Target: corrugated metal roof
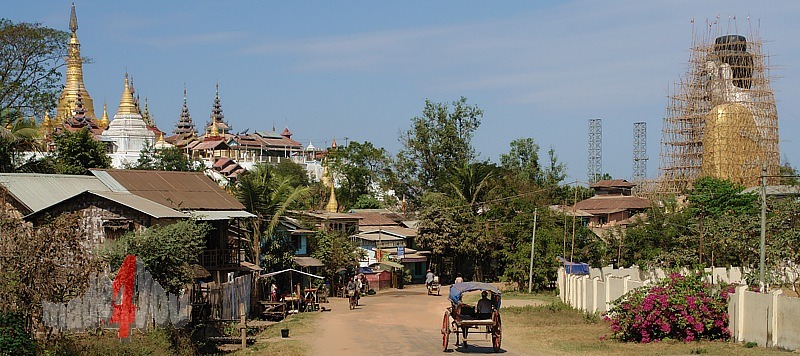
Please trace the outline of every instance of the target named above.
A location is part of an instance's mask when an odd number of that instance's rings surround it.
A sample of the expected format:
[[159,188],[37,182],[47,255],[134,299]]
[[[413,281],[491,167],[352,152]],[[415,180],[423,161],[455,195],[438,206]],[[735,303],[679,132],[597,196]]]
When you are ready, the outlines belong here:
[[174,209],[201,210],[244,210],[244,206],[240,203],[230,194],[221,188],[212,180],[200,172],[178,172],[156,171],[126,170],[92,170],[93,174],[102,176],[104,172],[119,185],[134,194]]
[[634,196],[613,196],[597,195],[577,203],[576,208],[590,213],[601,212],[606,212],[614,210],[643,209],[650,207],[650,202],[648,199]]
[[88,190],[99,191],[106,191],[110,189],[94,176],[43,174],[19,173],[2,173],[0,177],[0,184],[4,186],[12,196],[29,209],[30,213],[38,211]]
[[108,187],[111,191],[116,192],[129,192],[125,187],[121,185],[108,174],[108,172],[100,170],[92,170],[92,174]]
[[125,192],[91,191],[88,193],[102,197],[141,212],[158,219],[165,218],[187,218],[187,215],[178,211],[157,203],[133,194]]
[[243,210],[190,210],[189,213],[194,216],[199,220],[207,221],[216,220],[226,220],[234,218],[248,218],[257,217],[255,215]]

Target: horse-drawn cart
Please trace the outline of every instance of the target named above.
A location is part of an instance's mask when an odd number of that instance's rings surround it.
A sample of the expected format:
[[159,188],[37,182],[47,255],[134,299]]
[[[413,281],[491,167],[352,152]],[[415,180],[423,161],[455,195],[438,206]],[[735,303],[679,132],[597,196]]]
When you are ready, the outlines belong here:
[[[475,282],[454,283],[450,288],[449,297],[451,304],[444,313],[442,328],[443,352],[448,349],[449,338],[451,333],[456,333],[456,346],[467,346],[469,332],[481,334],[491,335],[493,351],[500,352],[502,330],[499,310],[500,306],[501,294],[500,290],[491,284]],[[475,307],[462,303],[461,297],[464,293],[473,291],[485,291],[491,294],[491,313],[477,313]]]

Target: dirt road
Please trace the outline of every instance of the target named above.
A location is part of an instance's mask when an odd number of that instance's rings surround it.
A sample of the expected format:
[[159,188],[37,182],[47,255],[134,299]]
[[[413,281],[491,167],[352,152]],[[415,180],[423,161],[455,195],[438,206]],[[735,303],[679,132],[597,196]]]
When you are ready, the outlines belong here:
[[[424,286],[412,286],[402,290],[395,289],[381,292],[376,295],[363,297],[359,307],[350,311],[345,298],[330,298],[330,303],[323,305],[334,310],[327,312],[323,312],[318,319],[315,332],[308,334],[308,343],[312,345],[314,355],[431,355],[442,354],[442,336],[440,331],[444,312],[449,303],[446,295],[449,287],[443,287],[441,296],[428,296]],[[483,335],[478,335],[475,342],[471,340],[467,348],[455,347],[455,336],[451,334],[449,353],[493,353],[490,337],[484,340]],[[521,355],[526,353],[510,349],[504,340],[501,352],[507,355]]]

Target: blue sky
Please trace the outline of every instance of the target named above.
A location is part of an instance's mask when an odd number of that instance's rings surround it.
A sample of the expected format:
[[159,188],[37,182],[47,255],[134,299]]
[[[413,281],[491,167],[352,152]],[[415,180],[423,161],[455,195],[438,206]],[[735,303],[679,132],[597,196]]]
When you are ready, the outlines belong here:
[[[551,147],[568,167],[570,180],[587,178],[588,118],[603,118],[603,171],[620,178],[632,177],[633,122],[647,121],[648,178],[657,175],[662,122],[670,88],[686,70],[694,18],[696,31],[705,31],[706,21],[719,21],[724,31],[748,33],[756,27],[771,58],[778,107],[782,156],[795,166],[800,165],[798,134],[800,130],[800,50],[798,46],[800,1],[410,1],[392,2],[360,1],[109,1],[76,1],[82,54],[94,61],[84,66],[85,84],[98,108],[107,100],[111,116],[116,111],[126,68],[133,77],[138,94],[149,99],[149,110],[162,130],[171,131],[181,112],[184,82],[187,86],[189,108],[195,123],[209,120],[217,80],[225,117],[237,130],[282,130],[286,125],[304,146],[310,142],[319,147],[347,141],[369,141],[394,153],[399,151],[398,132],[408,128],[412,117],[420,115],[425,99],[448,103],[463,96],[486,112],[473,143],[482,157],[496,162],[515,138],[532,137],[541,146],[540,157]],[[70,1],[15,1],[4,4],[3,16],[15,21],[37,22],[68,31]]]

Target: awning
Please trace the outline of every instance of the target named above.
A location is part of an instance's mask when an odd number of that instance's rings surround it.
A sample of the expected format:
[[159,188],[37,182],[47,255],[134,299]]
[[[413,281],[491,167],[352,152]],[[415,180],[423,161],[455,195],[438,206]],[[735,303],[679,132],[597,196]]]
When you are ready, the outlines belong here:
[[293,269],[287,269],[279,271],[259,275],[262,277],[272,277],[276,275],[288,272],[295,272],[315,278],[320,279],[324,279],[324,277],[301,271]]
[[241,261],[240,264],[242,270],[247,270],[257,272],[259,272],[263,269],[252,263],[244,261]]
[[294,262],[300,266],[303,267],[321,267],[325,265],[319,260],[315,258],[311,257],[294,257]]
[[255,215],[243,210],[192,210],[188,211],[191,215],[199,220],[203,221],[222,220],[226,220],[236,218],[253,218],[257,216]]
[[379,264],[394,268],[403,268],[403,266],[402,264],[390,261],[380,261]]
[[416,254],[406,254],[401,260],[402,263],[424,262],[425,262],[429,259],[428,258],[427,256],[420,255],[415,253]]

